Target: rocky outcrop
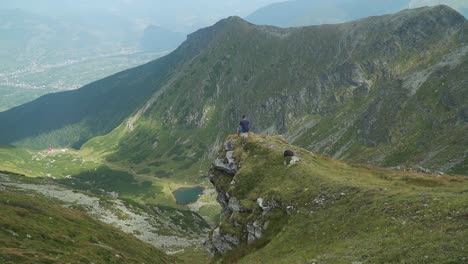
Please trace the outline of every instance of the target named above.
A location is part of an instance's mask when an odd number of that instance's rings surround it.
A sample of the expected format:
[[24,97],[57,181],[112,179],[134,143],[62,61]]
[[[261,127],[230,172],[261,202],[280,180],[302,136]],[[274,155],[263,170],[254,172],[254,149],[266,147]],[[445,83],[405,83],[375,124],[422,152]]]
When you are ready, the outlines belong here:
[[218,170],[224,172],[228,174],[236,174],[237,170],[237,165],[236,165],[233,157],[234,151],[234,146],[235,140],[229,140],[224,143],[224,149],[225,155],[217,158],[214,161],[212,165],[214,170]]
[[[236,211],[241,211],[242,208],[238,199],[230,196],[223,185],[223,183],[232,182],[234,177],[237,172],[238,166],[235,162],[233,155],[235,148],[234,146],[236,142],[234,138],[224,143],[222,150],[218,156],[213,162],[212,166],[209,172],[209,177],[211,182],[215,187],[218,194],[217,199],[222,208],[222,213],[223,217],[231,214]],[[230,250],[231,250],[240,244],[240,239],[236,235],[223,232],[219,224],[211,233],[208,240],[205,241],[204,245],[210,255],[212,256],[225,253]]]
[[207,250],[209,255],[214,256],[218,254],[222,254],[227,252],[238,246],[240,243],[239,239],[233,235],[229,234],[224,234],[220,232],[220,228],[218,225],[213,231],[209,239],[205,241],[204,245]]
[[213,163],[213,165],[216,169],[221,170],[227,173],[231,174],[235,174],[237,171],[236,165],[232,163],[228,162],[224,162],[226,161],[220,159],[216,159]]
[[246,243],[250,244],[261,238],[269,223],[264,220],[264,215],[278,205],[271,201],[265,202],[262,198],[258,198],[257,202],[253,206],[259,209],[252,208],[252,205],[248,206],[243,205],[242,200],[229,190],[236,185],[236,176],[240,167],[239,161],[234,159],[235,146],[243,143],[238,141],[243,139],[230,139],[224,143],[223,147],[218,156],[214,161],[209,172],[209,177],[211,182],[215,187],[218,194],[217,199],[222,208],[222,220],[210,234],[204,245],[210,255],[213,256],[225,253],[237,247],[242,243]]
[[262,233],[265,228],[266,230],[267,224],[266,222],[264,225],[262,225],[258,222],[254,222],[251,224],[249,224],[246,226],[248,235],[247,240],[249,244],[254,242],[258,239],[262,237]]

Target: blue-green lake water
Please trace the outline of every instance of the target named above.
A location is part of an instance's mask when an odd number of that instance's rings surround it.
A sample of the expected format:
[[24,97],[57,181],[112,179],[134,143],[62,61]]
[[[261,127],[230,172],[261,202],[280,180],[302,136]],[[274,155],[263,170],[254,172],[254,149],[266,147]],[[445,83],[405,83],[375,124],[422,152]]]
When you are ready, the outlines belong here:
[[176,199],[177,204],[185,205],[196,202],[203,192],[205,188],[203,187],[198,186],[196,187],[185,188],[180,188],[174,191],[173,194]]

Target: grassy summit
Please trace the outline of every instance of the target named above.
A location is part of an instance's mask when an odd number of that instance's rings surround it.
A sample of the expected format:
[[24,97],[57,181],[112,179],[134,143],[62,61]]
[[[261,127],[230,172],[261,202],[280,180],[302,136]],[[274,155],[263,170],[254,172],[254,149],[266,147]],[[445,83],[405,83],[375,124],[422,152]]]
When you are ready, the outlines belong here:
[[[248,138],[234,141],[234,159],[239,168],[238,172],[234,175],[214,169],[211,178],[218,192],[229,198],[229,205],[219,226],[219,231],[223,237],[231,236],[239,239],[241,245],[217,259],[224,263],[318,263],[459,263],[466,260],[467,230],[468,178],[463,177],[426,175],[404,172],[398,172],[337,161],[289,144],[282,138],[253,135]],[[248,244],[248,230],[253,224],[263,227],[261,238]],[[299,160],[295,165],[286,165],[290,158],[283,158],[283,151],[287,149],[293,150]],[[233,197],[238,201],[240,209],[233,209],[232,202]],[[259,206],[258,198],[263,199],[263,209]],[[219,155],[224,158],[224,151]]]

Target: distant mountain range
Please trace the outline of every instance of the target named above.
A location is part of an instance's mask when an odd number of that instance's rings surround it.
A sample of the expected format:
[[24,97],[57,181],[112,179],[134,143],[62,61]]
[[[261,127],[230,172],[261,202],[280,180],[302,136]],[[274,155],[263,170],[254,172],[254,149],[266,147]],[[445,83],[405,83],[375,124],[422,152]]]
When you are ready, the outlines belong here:
[[390,1],[382,0],[354,0],[352,1],[346,0],[314,1],[306,0],[292,0],[271,4],[258,10],[246,17],[247,21],[260,25],[271,25],[283,27],[287,27],[313,25],[340,23],[366,17],[393,13],[409,7],[413,8],[427,5],[446,4],[456,9],[467,17],[468,15],[468,3],[462,0],[394,0]]
[[[0,114],[0,143],[30,147],[71,146],[78,148],[94,137],[116,130],[107,137],[85,145],[97,148],[105,142],[113,146],[113,160],[125,159],[135,163],[192,156],[185,166],[201,161],[220,138],[235,130],[239,116],[243,113],[249,113],[257,132],[284,134],[292,141],[311,150],[326,153],[339,158],[385,166],[410,165],[416,164],[443,171],[467,174],[467,108],[464,70],[467,64],[467,24],[464,17],[447,6],[402,11],[393,15],[365,19],[344,24],[290,29],[254,26],[236,17],[223,20],[215,25],[192,34],[176,51],[165,57],[150,63],[112,76],[73,91],[48,95],[30,103]],[[166,156],[175,146],[167,142],[193,142],[179,145],[173,155]]]

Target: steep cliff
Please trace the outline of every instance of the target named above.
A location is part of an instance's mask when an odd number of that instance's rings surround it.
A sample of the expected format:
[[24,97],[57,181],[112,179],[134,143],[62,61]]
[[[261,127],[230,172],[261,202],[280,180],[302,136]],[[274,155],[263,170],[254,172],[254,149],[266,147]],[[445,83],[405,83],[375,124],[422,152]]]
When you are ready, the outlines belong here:
[[[465,261],[465,248],[467,234],[466,213],[468,178],[398,172],[354,164],[348,164],[315,154],[287,143],[282,137],[271,137],[251,134],[248,138],[229,137],[220,151],[210,170],[210,179],[218,193],[218,200],[223,209],[221,220],[205,243],[207,249],[219,262],[260,263],[391,263],[404,261],[408,263],[456,263]],[[295,157],[283,157],[284,150],[293,150]]]

